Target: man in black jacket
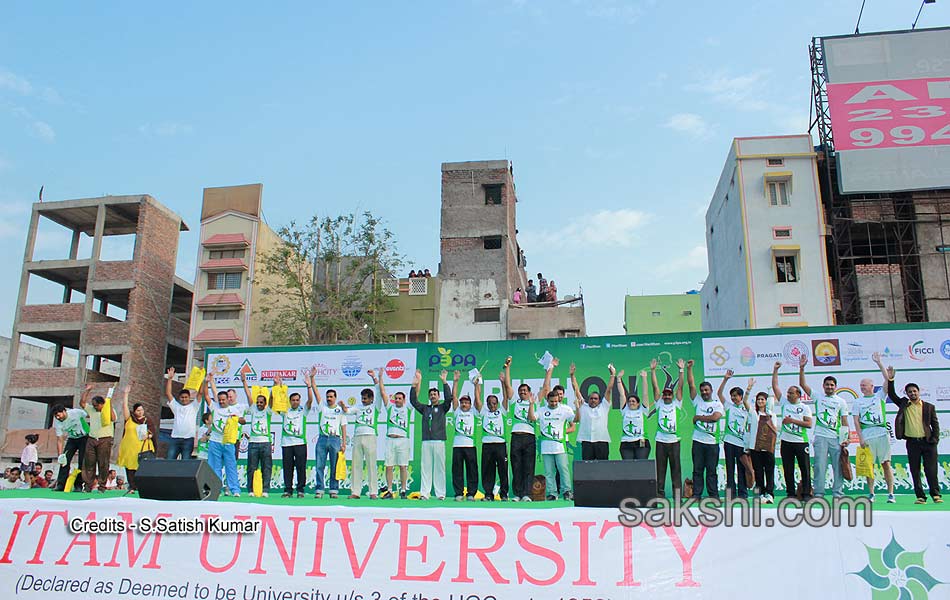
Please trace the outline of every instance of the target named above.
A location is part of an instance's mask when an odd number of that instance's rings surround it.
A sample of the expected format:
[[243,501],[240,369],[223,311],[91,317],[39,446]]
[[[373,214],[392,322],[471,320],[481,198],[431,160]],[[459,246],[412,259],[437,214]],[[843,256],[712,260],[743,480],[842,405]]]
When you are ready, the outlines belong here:
[[[897,438],[905,440],[908,459],[908,467],[912,476],[917,504],[926,504],[926,498],[920,476],[921,460],[928,483],[930,493],[935,503],[942,503],[937,472],[937,452],[940,430],[936,412],[934,405],[921,400],[919,386],[915,383],[907,383],[904,388],[907,397],[900,397],[896,392],[894,382],[895,371],[893,367],[887,367],[886,372],[888,379],[888,396],[899,408],[895,421],[895,434]],[[882,367],[879,356],[875,353],[874,360]]]
[[416,377],[410,392],[410,402],[413,408],[422,415],[421,476],[420,499],[428,499],[433,486],[438,500],[444,500],[446,492],[445,457],[447,403],[450,407],[454,397],[446,380],[448,373],[444,370],[439,374],[443,385],[444,402],[437,388],[428,389],[429,404],[422,404],[418,398],[422,372],[417,370]]

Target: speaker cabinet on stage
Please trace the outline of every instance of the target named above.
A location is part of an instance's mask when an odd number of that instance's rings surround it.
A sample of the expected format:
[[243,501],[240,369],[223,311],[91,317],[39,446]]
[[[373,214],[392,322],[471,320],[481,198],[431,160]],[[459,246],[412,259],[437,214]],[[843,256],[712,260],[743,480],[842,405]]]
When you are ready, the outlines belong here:
[[623,460],[595,461],[577,461],[573,462],[574,476],[574,506],[601,507],[617,508],[625,498],[637,498],[643,505],[657,496],[657,485],[655,460]]
[[218,500],[222,485],[220,479],[215,475],[205,460],[175,460],[153,459],[141,461],[135,476],[136,486],[141,498],[161,500]]

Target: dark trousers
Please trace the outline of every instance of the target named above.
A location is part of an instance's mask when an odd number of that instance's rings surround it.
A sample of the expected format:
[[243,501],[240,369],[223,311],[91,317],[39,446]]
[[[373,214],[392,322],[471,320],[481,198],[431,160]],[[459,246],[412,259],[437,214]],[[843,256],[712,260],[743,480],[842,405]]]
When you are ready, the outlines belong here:
[[167,449],[166,457],[171,460],[184,459],[191,459],[192,454],[194,447],[194,438],[173,438],[169,441]]
[[723,446],[725,457],[727,476],[727,489],[731,492],[733,497],[744,498],[748,498],[748,492],[745,476],[746,472],[744,467],[740,461],[740,457],[744,454],[744,448],[724,441]]
[[534,434],[526,433],[514,433],[511,437],[510,459],[512,474],[512,489],[515,496],[519,498],[526,496],[531,496],[534,480],[537,448]]
[[807,442],[792,442],[782,441],[780,452],[782,460],[787,496],[794,497],[797,491],[795,479],[795,463],[797,462],[801,475],[803,494],[806,497],[811,495],[811,478],[808,447]]
[[293,446],[282,447],[282,465],[284,484],[284,492],[289,494],[294,488],[294,474],[296,473],[297,482],[296,489],[297,493],[303,493],[306,481],[306,471],[307,449],[306,443]]
[[131,469],[125,468],[127,480],[128,491],[137,491],[136,479],[136,475],[137,469]]
[[718,475],[719,445],[697,442],[693,440],[691,453],[693,465],[693,497],[698,499],[702,497],[703,488],[705,483],[707,497],[718,499]]
[[665,489],[667,468],[669,468],[674,496],[681,491],[681,472],[680,449],[680,442],[669,443],[656,441],[656,455],[657,483],[658,493],[660,497],[665,497]]
[[651,449],[651,443],[647,440],[642,440],[642,446],[640,441],[636,441],[620,442],[620,452],[622,460],[648,460]]
[[[775,461],[774,452],[760,451],[753,450],[750,452],[752,461],[755,478],[755,482],[760,494],[765,494],[772,495],[774,492],[774,479]],[[740,481],[744,478],[740,477]]]
[[248,446],[247,455],[247,488],[249,493],[253,492],[253,484],[254,474],[259,468],[262,472],[262,489],[264,493],[269,492],[272,470],[272,461],[271,444],[268,442],[250,442]]
[[493,498],[494,488],[497,473],[499,485],[499,495],[502,500],[507,500],[509,488],[507,445],[503,442],[498,443],[482,443],[482,461],[481,474],[483,490],[486,497]]
[[[64,488],[70,471],[70,467],[73,456],[78,453],[78,469],[82,469],[88,437],[84,436],[79,438],[67,438],[64,448],[64,453],[66,457],[66,465],[60,467],[58,472],[55,490],[62,491]],[[81,490],[83,484],[75,485],[76,491]]]
[[609,442],[597,442],[581,441],[582,456],[582,460],[609,460]]
[[905,441],[908,460],[908,467],[911,473],[915,494],[919,498],[924,499],[926,498],[922,484],[920,473],[921,462],[923,462],[923,467],[931,496],[935,499],[941,495],[937,472],[937,444],[927,443],[923,438],[909,438]]
[[477,455],[475,447],[453,447],[452,452],[452,479],[455,495],[457,497],[466,495],[466,487],[468,496],[474,497],[478,489],[478,476]]
[[113,440],[112,436],[98,439],[89,438],[86,444],[82,470],[82,476],[87,491],[92,491],[94,482],[97,478],[101,489],[105,490],[105,486],[108,476]]

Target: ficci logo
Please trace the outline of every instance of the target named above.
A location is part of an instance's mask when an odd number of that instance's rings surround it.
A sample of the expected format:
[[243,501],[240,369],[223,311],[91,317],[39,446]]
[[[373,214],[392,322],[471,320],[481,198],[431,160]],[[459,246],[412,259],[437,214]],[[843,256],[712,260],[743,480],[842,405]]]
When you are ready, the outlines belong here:
[[909,358],[916,361],[923,362],[926,356],[931,356],[935,354],[935,351],[933,347],[925,346],[923,340],[919,340],[908,346],[908,352]]
[[440,367],[445,368],[463,366],[476,366],[476,359],[473,354],[461,355],[453,355],[451,349],[441,347],[437,347],[438,354],[431,355],[429,359],[429,367]]

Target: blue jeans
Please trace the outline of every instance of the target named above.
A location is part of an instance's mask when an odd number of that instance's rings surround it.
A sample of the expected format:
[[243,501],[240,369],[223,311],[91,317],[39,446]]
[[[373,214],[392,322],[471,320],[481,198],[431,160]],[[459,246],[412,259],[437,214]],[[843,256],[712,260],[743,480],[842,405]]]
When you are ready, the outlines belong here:
[[253,482],[254,472],[260,468],[262,475],[262,490],[265,494],[269,491],[270,487],[272,471],[272,454],[270,442],[250,442],[248,446],[247,457],[247,482],[248,494],[253,493]]
[[841,444],[835,439],[815,435],[814,442],[814,490],[815,496],[821,497],[825,491],[828,463],[830,459],[833,473],[832,497],[842,497],[843,479],[840,464]]
[[330,470],[329,489],[333,492],[338,491],[339,481],[335,478],[336,472],[336,464],[337,456],[341,448],[341,438],[338,436],[327,436],[321,435],[316,444],[315,460],[316,474],[315,491],[320,492],[324,491],[325,479],[325,468],[329,462]]
[[560,496],[568,492],[572,492],[572,479],[569,469],[569,458],[567,453],[559,454],[543,454],[542,456],[546,482],[546,496],[559,496],[555,478],[557,473],[560,477],[560,483],[561,485]]
[[166,458],[170,460],[185,459],[191,459],[194,446],[194,438],[177,438],[171,437],[168,443]]
[[214,473],[220,478],[223,464],[225,478],[221,481],[226,484],[228,490],[233,494],[240,494],[240,489],[237,468],[235,448],[235,444],[224,444],[220,442],[209,441],[208,458],[208,463]]

